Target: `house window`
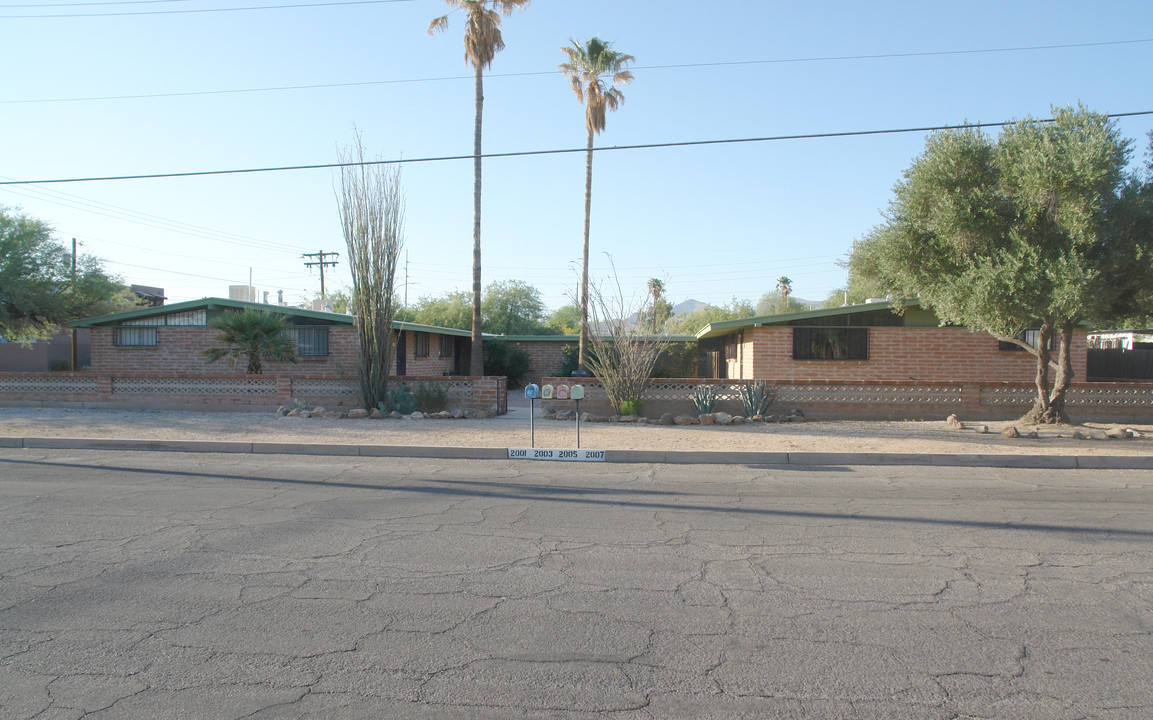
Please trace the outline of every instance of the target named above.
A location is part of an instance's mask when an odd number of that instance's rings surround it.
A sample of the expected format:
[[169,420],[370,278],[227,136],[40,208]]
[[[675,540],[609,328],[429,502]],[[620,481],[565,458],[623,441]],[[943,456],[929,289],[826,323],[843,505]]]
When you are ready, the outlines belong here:
[[868,360],[868,328],[811,328],[795,327],[793,331],[793,360]]
[[129,327],[113,327],[113,344],[116,346],[131,347],[136,346],[157,346],[157,327],[131,326]]
[[329,352],[328,344],[329,334],[329,326],[289,326],[284,331],[295,341],[297,354],[302,357],[319,357],[328,356]]
[[169,326],[203,326],[207,325],[207,315],[206,310],[201,309],[169,314],[165,316],[165,323]]
[[439,335],[439,358],[446,358],[453,356],[454,343],[455,337],[444,335]]
[[[1040,329],[1027,329],[1014,336],[1034,348],[1038,347]],[[998,349],[1002,351],[1016,351],[1025,352],[1025,349],[1014,343],[1003,341],[998,341]],[[1055,333],[1049,337],[1048,348],[1052,352],[1055,347]]]
[[416,332],[414,335],[414,357],[421,358],[429,357],[429,350],[430,346],[429,333],[423,332]]

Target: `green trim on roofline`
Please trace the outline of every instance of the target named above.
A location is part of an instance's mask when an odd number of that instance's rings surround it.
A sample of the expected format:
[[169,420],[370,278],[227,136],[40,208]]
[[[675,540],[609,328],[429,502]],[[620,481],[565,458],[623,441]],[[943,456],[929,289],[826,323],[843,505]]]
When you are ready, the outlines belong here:
[[[300,308],[217,298],[203,298],[203,299],[152,307],[81,319],[68,323],[69,327],[86,328],[116,324],[124,321],[150,317],[156,317],[202,309],[206,310],[225,309],[235,310],[252,309],[313,320],[320,320],[334,324],[351,326],[355,324],[355,317],[350,315],[320,311],[314,311]],[[393,330],[426,332],[444,335],[471,337],[470,331],[398,321],[392,323]]]
[[697,340],[724,335],[736,330],[752,327],[784,325],[800,320],[823,318],[841,315],[847,315],[891,309],[899,302],[906,308],[920,307],[920,299],[913,298],[900,301],[884,301],[798,312],[759,316],[709,323],[694,335]]
[[[579,342],[579,334],[563,334],[561,335],[529,335],[489,336],[488,339],[499,339],[511,342],[535,342],[539,341],[550,342],[564,342],[568,343]],[[696,337],[692,335],[640,335],[636,337],[643,341],[666,340],[670,342],[695,342]],[[610,336],[603,336],[602,340],[611,340]]]

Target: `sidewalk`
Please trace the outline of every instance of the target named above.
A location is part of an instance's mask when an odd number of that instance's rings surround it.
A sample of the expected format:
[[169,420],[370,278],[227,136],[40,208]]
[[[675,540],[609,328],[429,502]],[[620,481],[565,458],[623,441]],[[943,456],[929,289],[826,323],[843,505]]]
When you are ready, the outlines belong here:
[[[513,407],[507,415],[485,420],[324,420],[277,417],[270,413],[220,413],[38,408],[0,408],[0,448],[85,448],[256,453],[289,453],[489,459],[508,458],[507,448],[576,448],[576,423],[535,419],[530,441],[529,409]],[[953,430],[943,422],[814,421],[795,424],[667,427],[618,423],[581,424],[581,448],[604,450],[606,461],[768,464],[895,464],[1012,467],[1116,467],[1153,469],[1153,426],[1133,425],[1141,437],[1125,440],[1073,440],[1073,426],[1038,427],[1039,439],[1001,437],[1000,430],[1012,422],[989,422],[987,435],[971,429]],[[1113,426],[1089,424],[1102,430]]]

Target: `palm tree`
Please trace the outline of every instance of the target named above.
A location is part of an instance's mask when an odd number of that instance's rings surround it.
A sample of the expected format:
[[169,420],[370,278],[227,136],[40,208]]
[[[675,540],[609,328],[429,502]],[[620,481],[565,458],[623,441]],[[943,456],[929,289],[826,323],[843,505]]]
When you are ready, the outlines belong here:
[[284,362],[299,362],[296,352],[296,342],[284,332],[289,325],[283,315],[277,315],[249,308],[242,311],[231,311],[211,323],[211,327],[221,331],[220,341],[229,344],[228,349],[216,348],[207,349],[201,352],[209,364],[227,356],[235,367],[242,356],[247,356],[247,374],[262,374],[262,360],[267,359]]
[[593,37],[583,45],[571,40],[571,46],[560,48],[569,59],[558,67],[569,81],[579,101],[585,104],[585,123],[587,135],[585,202],[581,291],[581,323],[578,356],[578,371],[584,372],[587,358],[588,332],[588,267],[592,180],[593,145],[594,135],[604,131],[607,111],[614,110],[626,99],[619,88],[632,81],[634,75],[626,69],[627,64],[635,61],[635,57],[613,50],[609,42]]
[[658,305],[661,297],[664,291],[664,284],[659,278],[650,278],[647,284],[648,290],[653,302],[653,312],[652,321],[654,334],[658,332]]
[[781,294],[784,305],[784,311],[787,311],[788,306],[787,301],[788,297],[791,293],[791,279],[786,276],[783,276],[778,279],[777,291]]
[[[482,185],[481,150],[483,104],[483,71],[490,66],[496,54],[505,48],[500,31],[501,15],[511,15],[515,10],[529,6],[530,0],[444,0],[453,11],[463,10],[468,14],[464,36],[465,60],[475,68],[474,178],[473,273],[473,308],[470,371],[474,375],[483,373],[481,289],[481,191]],[[449,14],[433,19],[429,26],[428,34],[447,29]]]

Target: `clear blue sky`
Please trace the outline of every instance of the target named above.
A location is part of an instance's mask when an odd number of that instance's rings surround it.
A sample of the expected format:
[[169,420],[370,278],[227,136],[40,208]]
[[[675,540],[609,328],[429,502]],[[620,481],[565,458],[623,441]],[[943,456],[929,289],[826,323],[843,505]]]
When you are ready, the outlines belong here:
[[[609,119],[597,147],[917,127],[1049,116],[1049,106],[1082,103],[1102,113],[1152,111],[1153,3],[1143,1],[845,2],[539,0],[503,22],[506,50],[498,55],[486,79],[484,150],[493,153],[584,147],[583,110],[556,69],[562,44],[597,34],[638,59],[625,105]],[[447,34],[426,35],[429,20],[447,11],[442,0],[426,0],[227,12],[176,11],[334,2],[330,0],[186,0],[103,2],[0,0],[4,42],[0,46],[0,179],[44,179],[330,163],[359,127],[370,155],[409,159],[472,154],[473,111],[472,71],[463,63],[462,15],[453,14]],[[791,277],[795,296],[819,301],[846,281],[836,262],[880,218],[894,183],[923,146],[923,133],[602,152],[595,158],[591,276],[605,278],[610,253],[627,291],[641,294],[647,277],[662,277],[673,303],[690,298],[720,304],[736,297],[756,301],[782,274]],[[49,222],[62,241],[75,237],[127,282],[165,287],[171,302],[227,294],[227,285],[248,283],[296,303],[319,291],[319,275],[303,267],[302,252],[338,251],[341,263],[326,278],[329,289],[349,282],[330,169],[226,176],[0,187],[0,202]],[[538,287],[551,309],[566,303],[577,285],[583,214],[584,156],[576,154],[486,160],[484,169],[483,282],[517,277]],[[472,162],[467,160],[406,165],[408,300],[471,287]],[[1153,115],[1119,121],[1141,158]],[[342,83],[363,85],[254,92],[248,89]],[[963,52],[1091,43],[1098,46],[983,52]],[[18,17],[85,14],[98,17]]]

